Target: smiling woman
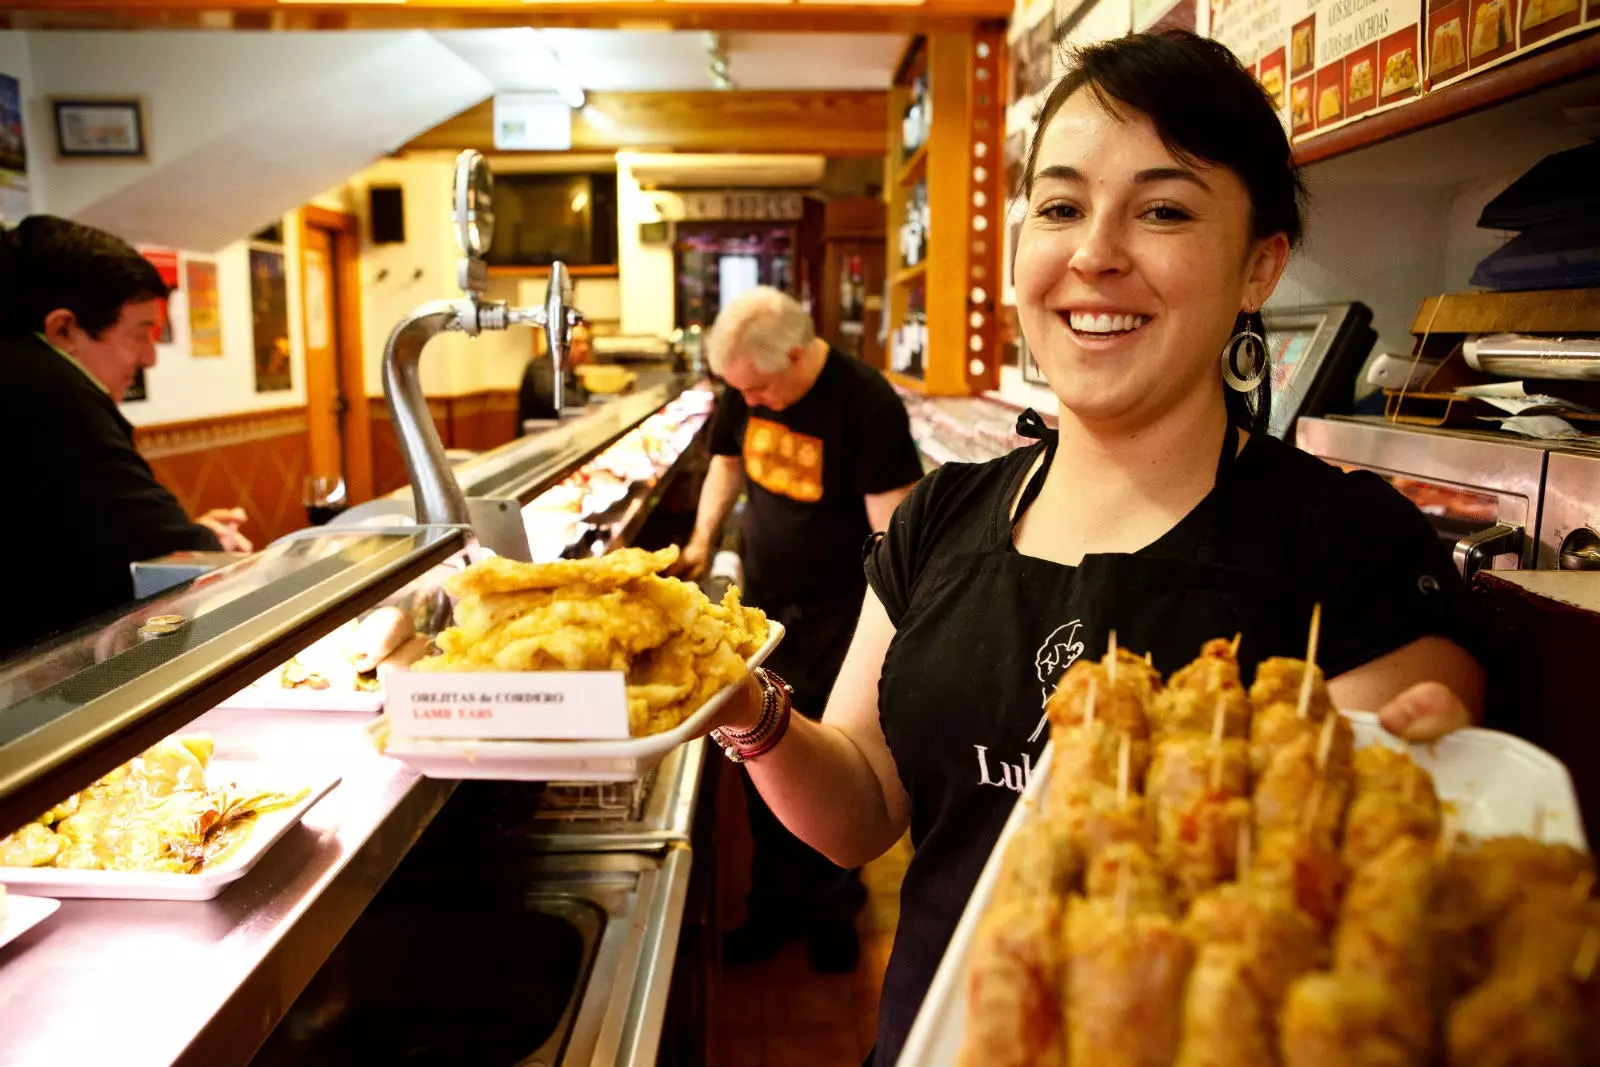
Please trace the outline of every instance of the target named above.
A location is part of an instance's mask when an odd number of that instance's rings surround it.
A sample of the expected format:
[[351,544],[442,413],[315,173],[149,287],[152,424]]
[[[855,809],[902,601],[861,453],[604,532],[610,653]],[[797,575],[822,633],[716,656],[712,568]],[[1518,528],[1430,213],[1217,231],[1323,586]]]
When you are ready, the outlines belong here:
[[[866,562],[870,591],[821,724],[795,719],[781,742],[747,764],[761,795],[792,831],[841,865],[856,865],[888,850],[908,827],[916,850],[903,881],[899,926],[881,1000],[877,1065],[891,1067],[997,835],[1046,744],[1040,708],[1072,662],[1115,641],[1166,674],[1189,662],[1209,638],[1234,634],[1245,677],[1268,657],[1303,655],[1308,622],[1321,605],[1318,662],[1339,707],[1377,710],[1390,730],[1421,740],[1470,722],[1482,700],[1482,672],[1468,652],[1464,587],[1422,514],[1373,474],[1345,474],[1260,432],[1267,419],[1266,356],[1259,317],[1300,234],[1300,187],[1287,140],[1263,91],[1225,48],[1182,31],[1122,37],[1081,51],[1047,100],[1023,178],[1028,210],[1017,240],[1014,272],[1021,331],[1058,401],[1058,431],[1028,412],[1018,429],[1044,441],[984,465],[946,463],[911,492]],[[726,706],[721,726],[738,733],[760,720],[762,695],[754,688]],[[985,1067],[1038,1062],[1021,1046],[981,1050]]]

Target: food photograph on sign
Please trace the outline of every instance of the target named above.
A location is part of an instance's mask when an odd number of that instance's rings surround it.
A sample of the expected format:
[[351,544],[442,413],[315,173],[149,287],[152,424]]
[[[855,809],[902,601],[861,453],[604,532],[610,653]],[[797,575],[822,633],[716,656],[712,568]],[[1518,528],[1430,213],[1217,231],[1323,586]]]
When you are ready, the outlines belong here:
[[1343,96],[1344,64],[1341,60],[1319,69],[1315,81],[1315,125],[1318,130],[1341,121],[1345,116]]
[[1315,39],[1315,16],[1305,19],[1294,26],[1291,32],[1290,49],[1290,78],[1298,78],[1312,72],[1316,60]]
[[1291,114],[1291,130],[1297,134],[1308,132],[1315,126],[1312,110],[1313,77],[1306,77],[1292,84],[1290,92]]
[[1053,16],[1047,13],[1029,30],[1031,64],[1027,95],[1031,96],[1044,92],[1054,80],[1055,45],[1053,39]]
[[1475,68],[1485,65],[1511,53],[1516,45],[1515,30],[1516,0],[1473,0],[1471,7],[1471,19],[1468,52],[1469,67]]
[[1345,95],[1347,117],[1358,115],[1374,109],[1377,102],[1377,81],[1375,69],[1378,59],[1378,46],[1375,42],[1345,57],[1346,84]]
[[1282,113],[1285,107],[1286,93],[1286,51],[1281,47],[1263,57],[1258,68],[1258,79],[1272,102],[1274,109]]
[[1379,93],[1380,103],[1388,103],[1393,100],[1416,94],[1420,89],[1419,66],[1417,60],[1417,34],[1413,27],[1391,35],[1380,42],[1378,53],[1381,72]]
[[1428,15],[1429,77],[1434,84],[1467,71],[1464,26],[1467,18],[1468,6],[1465,0],[1433,0]]
[[1524,48],[1575,28],[1580,22],[1579,0],[1523,0],[1523,8],[1520,26],[1520,45]]

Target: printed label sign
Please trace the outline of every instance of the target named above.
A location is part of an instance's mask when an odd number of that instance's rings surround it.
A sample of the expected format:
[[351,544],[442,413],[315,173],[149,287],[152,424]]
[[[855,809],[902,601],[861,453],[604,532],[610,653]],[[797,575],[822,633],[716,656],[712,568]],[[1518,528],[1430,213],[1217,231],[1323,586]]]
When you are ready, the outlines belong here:
[[386,679],[386,707],[395,733],[418,738],[444,738],[522,740],[568,740],[623,739],[630,737],[624,677],[620,672],[428,672],[394,671]]

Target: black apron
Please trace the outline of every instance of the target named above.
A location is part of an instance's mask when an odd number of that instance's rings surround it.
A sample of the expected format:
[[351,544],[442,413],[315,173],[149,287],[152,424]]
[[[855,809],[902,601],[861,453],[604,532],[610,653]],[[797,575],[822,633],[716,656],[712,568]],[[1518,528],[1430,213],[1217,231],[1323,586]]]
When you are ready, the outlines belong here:
[[1062,672],[1081,656],[1103,656],[1112,629],[1121,647],[1152,656],[1164,675],[1193,660],[1205,640],[1284,625],[1282,596],[1265,577],[1215,562],[1217,541],[1226,532],[1217,498],[1234,464],[1239,435],[1228,427],[1212,492],[1167,534],[1138,553],[1089,555],[1075,568],[1023,555],[1013,546],[1014,526],[1037,496],[1056,451],[1051,433],[1031,410],[1018,420],[1019,433],[1046,438],[1045,461],[1023,491],[1014,520],[1006,513],[1030,461],[1013,476],[978,552],[936,558],[925,568],[886,657],[880,683],[880,720],[911,800],[914,853],[902,886],[900,919],[881,999],[876,1067],[893,1067],[956,924],[1014,802],[1032,774],[1049,734],[1043,706]]

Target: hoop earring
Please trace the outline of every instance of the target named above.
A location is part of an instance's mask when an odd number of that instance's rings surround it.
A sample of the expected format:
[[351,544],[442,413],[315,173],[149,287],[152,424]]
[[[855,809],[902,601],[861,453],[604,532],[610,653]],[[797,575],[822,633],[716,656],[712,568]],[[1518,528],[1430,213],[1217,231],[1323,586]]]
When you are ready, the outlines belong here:
[[[1225,346],[1221,357],[1222,375],[1227,385],[1232,389],[1241,393],[1248,393],[1256,389],[1266,377],[1268,366],[1268,356],[1265,338],[1248,325],[1231,337]],[[1238,358],[1241,353],[1253,349],[1249,371],[1241,371],[1238,366]]]

